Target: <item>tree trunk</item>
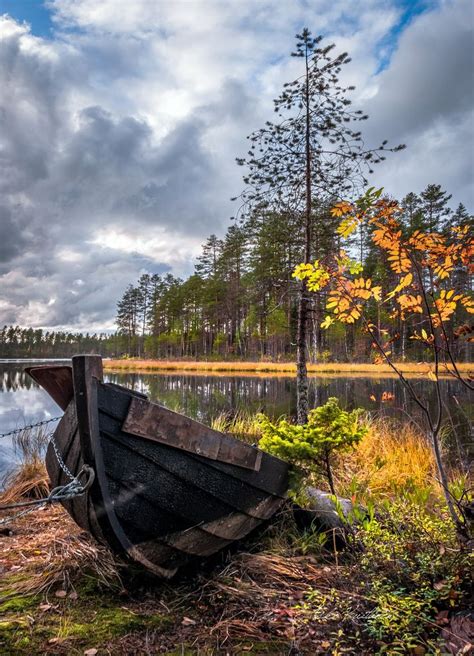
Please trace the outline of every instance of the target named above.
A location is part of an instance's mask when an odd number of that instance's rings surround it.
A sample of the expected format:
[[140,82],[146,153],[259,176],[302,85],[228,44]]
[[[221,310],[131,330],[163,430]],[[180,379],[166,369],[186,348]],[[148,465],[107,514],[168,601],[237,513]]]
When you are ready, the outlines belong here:
[[298,305],[297,343],[297,423],[301,425],[307,423],[308,407],[308,385],[306,359],[306,331],[308,311],[308,303],[306,286],[303,280],[300,287]]
[[[301,425],[307,423],[308,407],[308,391],[306,339],[309,305],[306,282],[302,281],[300,287],[298,309],[297,342],[297,423]],[[309,79],[308,56],[308,50],[306,46],[306,86],[305,91],[306,113],[306,132],[305,136],[306,152],[306,192],[305,223],[305,244],[304,263],[310,262],[311,237],[311,160],[310,137]]]

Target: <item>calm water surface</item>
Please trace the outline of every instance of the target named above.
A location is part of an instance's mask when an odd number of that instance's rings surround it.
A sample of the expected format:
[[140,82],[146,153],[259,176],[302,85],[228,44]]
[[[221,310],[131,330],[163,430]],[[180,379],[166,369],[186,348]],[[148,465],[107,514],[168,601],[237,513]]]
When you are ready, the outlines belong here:
[[[293,378],[279,376],[203,375],[184,373],[106,373],[104,380],[121,384],[146,393],[151,399],[206,423],[221,413],[254,412],[261,410],[274,417],[295,412],[295,382]],[[331,396],[339,398],[341,405],[347,408],[364,407],[375,413],[403,416],[405,412],[416,418],[416,410],[397,378],[331,375],[311,378],[309,393],[311,406],[321,405]],[[60,415],[61,411],[48,394],[36,385],[23,370],[30,362],[0,362],[0,433],[35,422]],[[474,414],[472,395],[464,386],[452,379],[442,380],[444,396],[450,424],[457,428],[458,440],[451,436],[452,448],[466,459],[472,443],[472,421]],[[5,471],[17,458],[12,440],[5,438],[0,440],[0,472]],[[418,391],[434,400],[434,386],[430,381],[413,379],[413,385]],[[395,398],[388,403],[381,403],[383,392],[390,392]]]

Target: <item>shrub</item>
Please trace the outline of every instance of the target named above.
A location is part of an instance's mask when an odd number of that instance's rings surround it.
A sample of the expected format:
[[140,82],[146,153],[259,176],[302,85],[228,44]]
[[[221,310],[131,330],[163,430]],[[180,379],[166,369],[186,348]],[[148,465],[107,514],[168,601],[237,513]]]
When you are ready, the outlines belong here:
[[361,549],[356,561],[368,597],[372,603],[372,608],[368,615],[366,629],[368,634],[391,648],[390,653],[406,653],[403,649],[424,645],[431,632],[437,633],[436,616],[440,610],[461,608],[467,604],[471,566],[469,552],[457,545],[455,528],[446,515],[446,511],[439,507],[430,511],[411,495],[407,494],[378,508],[377,513],[359,524],[354,532]]
[[323,405],[310,411],[307,424],[301,425],[294,425],[284,418],[273,424],[264,414],[257,415],[262,434],[259,447],[307,471],[325,477],[333,494],[335,494],[332,466],[335,453],[349,449],[359,442],[367,432],[367,428],[361,417],[364,411],[360,409],[349,411],[344,410],[340,407],[337,399],[332,397]]

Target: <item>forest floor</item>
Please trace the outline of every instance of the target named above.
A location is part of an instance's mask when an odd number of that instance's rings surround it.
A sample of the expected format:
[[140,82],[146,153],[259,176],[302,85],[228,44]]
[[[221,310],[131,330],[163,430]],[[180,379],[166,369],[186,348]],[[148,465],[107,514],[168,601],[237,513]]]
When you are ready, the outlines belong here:
[[[472,654],[473,623],[462,606],[441,605],[431,619],[410,606],[390,608],[383,620],[385,631],[366,630],[379,611],[356,560],[333,552],[309,553],[287,540],[280,544],[283,519],[267,529],[267,535],[241,545],[242,551],[221,558],[177,581],[166,583],[142,579],[116,561],[106,549],[97,545],[75,525],[62,508],[53,507],[17,521],[11,534],[0,537],[0,651],[3,656],[59,655],[64,656],[134,656],[153,654],[173,656],[204,656],[245,655],[300,656],[356,654],[360,656],[375,654],[453,655]],[[392,620],[395,639],[390,637]],[[416,621],[417,629],[409,627]]]
[[331,647],[345,642],[338,632],[341,615],[334,608],[327,616],[309,624],[310,611],[300,610],[309,591],[325,594],[338,585],[351,594],[351,566],[335,566],[332,557],[318,563],[313,556],[286,556],[259,549],[257,544],[247,543],[248,549],[213,563],[212,569],[198,571],[173,583],[134,580],[112,557],[107,550],[94,544],[72,521],[63,509],[57,507],[38,512],[34,520],[24,518],[16,523],[12,535],[1,538],[0,559],[3,581],[1,587],[0,652],[6,656],[46,654],[131,656],[135,654],[199,655],[218,654],[331,654]]
[[[203,373],[236,373],[240,375],[264,374],[268,373],[286,375],[296,375],[296,366],[294,362],[240,361],[203,361],[181,360],[162,360],[131,358],[125,359],[104,359],[104,369],[112,371],[129,371],[140,372],[165,371]],[[396,375],[391,367],[385,364],[359,363],[328,363],[307,364],[308,374],[327,374],[385,376]],[[397,363],[397,368],[405,374],[423,377],[432,371],[433,365],[429,363],[403,362],[405,363]],[[461,363],[456,366],[461,372],[474,374],[474,363]],[[449,375],[448,370],[444,367],[440,367],[440,376]]]

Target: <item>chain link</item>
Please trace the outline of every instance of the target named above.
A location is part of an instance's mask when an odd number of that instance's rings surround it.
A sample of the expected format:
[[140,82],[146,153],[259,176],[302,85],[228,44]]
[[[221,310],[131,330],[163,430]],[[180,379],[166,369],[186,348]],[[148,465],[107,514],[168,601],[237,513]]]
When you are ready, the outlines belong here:
[[[67,484],[53,488],[47,497],[30,501],[14,503],[0,506],[0,511],[8,510],[18,508],[26,508],[19,512],[8,517],[0,519],[0,525],[8,524],[17,519],[45,505],[70,499],[83,495],[87,491],[94,481],[95,477],[95,473],[93,469],[87,465],[83,465],[79,473]],[[86,474],[86,479],[84,483],[81,483],[80,478]]]
[[17,428],[10,431],[4,433],[0,433],[0,439],[6,437],[20,434],[27,430],[41,426],[54,422],[58,421],[63,417],[61,416],[50,418],[50,419],[40,421],[36,423],[28,424],[20,428]]
[[59,450],[54,439],[54,432],[52,432],[49,437],[49,442],[52,446],[57,460],[59,465],[65,474],[73,481],[75,480],[75,476],[71,472],[65,463]]
[[[55,430],[48,434],[48,441],[52,446],[57,460],[60,467],[70,480],[69,482],[64,485],[55,487],[47,497],[30,501],[21,502],[0,506],[0,511],[8,510],[16,508],[25,508],[17,513],[8,517],[0,519],[0,525],[8,524],[17,519],[32,512],[40,507],[57,502],[83,495],[92,484],[95,478],[95,473],[93,469],[85,464],[75,477],[66,465],[62,456],[54,439]],[[61,416],[24,426],[24,427],[0,434],[0,438],[20,434],[24,431],[51,423],[60,420]],[[85,473],[86,481],[82,484],[80,479]]]

